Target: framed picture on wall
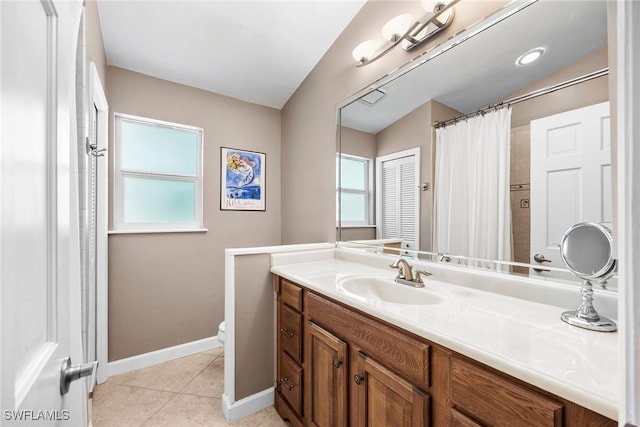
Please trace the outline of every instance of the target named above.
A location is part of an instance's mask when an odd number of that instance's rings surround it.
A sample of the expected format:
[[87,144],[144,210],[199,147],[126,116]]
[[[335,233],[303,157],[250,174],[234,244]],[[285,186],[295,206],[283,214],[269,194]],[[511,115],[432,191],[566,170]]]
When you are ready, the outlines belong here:
[[221,147],[221,210],[238,210],[261,211],[266,211],[265,177],[266,154],[252,151]]

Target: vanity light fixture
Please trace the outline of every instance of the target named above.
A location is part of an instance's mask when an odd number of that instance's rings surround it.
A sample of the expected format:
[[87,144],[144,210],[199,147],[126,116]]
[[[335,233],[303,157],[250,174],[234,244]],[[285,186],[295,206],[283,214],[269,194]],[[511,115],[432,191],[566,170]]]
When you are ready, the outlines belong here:
[[[459,0],[452,0],[448,2],[437,2],[431,11],[417,21],[409,14],[398,15],[386,23],[381,30],[384,40],[369,40],[360,44],[353,50],[352,54],[357,63],[358,67],[369,64],[383,56],[402,42],[402,46],[405,50],[409,51],[417,47],[448,27],[452,23],[455,13],[453,7]],[[424,0],[420,3],[426,11],[430,10],[433,1]]]
[[529,64],[537,60],[545,53],[545,49],[542,47],[539,47],[532,49],[519,56],[517,60],[516,59],[516,64],[521,66]]

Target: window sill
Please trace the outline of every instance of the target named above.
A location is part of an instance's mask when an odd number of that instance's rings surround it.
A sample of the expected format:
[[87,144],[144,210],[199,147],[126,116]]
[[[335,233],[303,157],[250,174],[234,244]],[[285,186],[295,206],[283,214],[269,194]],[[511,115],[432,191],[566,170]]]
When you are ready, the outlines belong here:
[[108,233],[109,235],[116,234],[138,234],[161,233],[201,233],[208,232],[208,228],[194,228],[192,229],[143,229],[109,230]]
[[336,228],[377,228],[377,226],[375,225],[342,225],[342,227],[336,226]]

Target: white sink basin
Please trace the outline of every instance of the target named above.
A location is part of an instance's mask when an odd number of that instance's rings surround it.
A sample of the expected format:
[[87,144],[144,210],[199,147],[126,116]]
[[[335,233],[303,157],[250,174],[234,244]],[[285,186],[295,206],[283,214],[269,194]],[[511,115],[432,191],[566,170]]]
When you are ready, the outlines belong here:
[[346,277],[337,281],[338,290],[369,302],[383,302],[396,304],[413,305],[430,305],[442,303],[444,299],[441,295],[423,288],[414,288],[406,285],[395,283],[393,279],[385,276],[379,276],[370,275],[366,276],[358,276]]

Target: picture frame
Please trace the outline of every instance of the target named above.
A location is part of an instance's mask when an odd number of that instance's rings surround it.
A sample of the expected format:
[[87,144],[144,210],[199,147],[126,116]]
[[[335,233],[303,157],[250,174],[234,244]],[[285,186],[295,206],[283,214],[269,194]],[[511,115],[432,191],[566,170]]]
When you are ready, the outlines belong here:
[[266,154],[247,150],[225,147],[221,147],[221,191],[220,195],[221,201],[220,210],[255,211],[266,211]]

